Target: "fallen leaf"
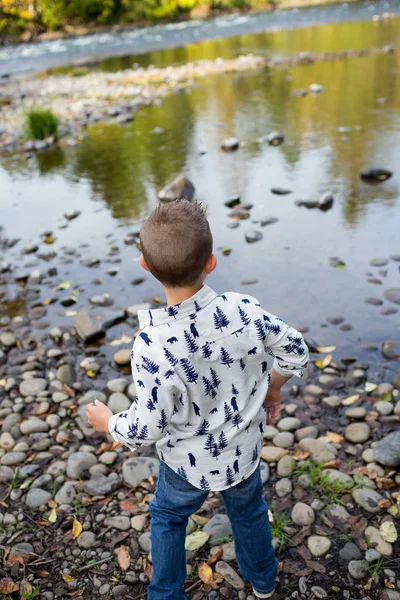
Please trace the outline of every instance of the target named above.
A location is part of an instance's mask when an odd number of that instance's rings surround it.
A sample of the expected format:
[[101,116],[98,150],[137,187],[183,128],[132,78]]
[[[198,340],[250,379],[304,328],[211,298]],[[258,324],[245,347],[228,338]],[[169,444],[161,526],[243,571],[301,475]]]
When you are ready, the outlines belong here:
[[394,505],[392,505],[388,510],[388,511],[392,516],[396,517],[398,515],[399,511],[398,507]]
[[149,581],[151,581],[153,573],[153,569],[151,563],[146,560],[145,566],[144,569],[144,573]]
[[21,582],[20,587],[20,591],[22,598],[24,598],[31,595],[32,593],[32,585],[25,579],[24,578]]
[[376,421],[380,415],[376,412],[373,411],[369,413],[365,418],[366,421]]
[[391,589],[395,589],[395,585],[388,580],[386,579],[385,578],[384,583],[385,587]]
[[14,592],[19,590],[19,586],[12,581],[12,579],[8,578],[4,578],[0,580],[0,594],[4,595],[13,593]]
[[65,280],[63,281],[55,287],[53,289],[57,291],[60,291],[68,289],[73,285],[73,281],[69,280]]
[[23,482],[20,487],[21,490],[23,490],[29,487],[33,480],[33,478],[29,478]]
[[395,487],[395,482],[389,477],[377,477],[376,480],[377,487],[380,489],[389,489]]
[[54,243],[56,238],[54,236],[50,235],[49,235],[45,237],[43,241],[47,244],[52,244]]
[[207,542],[209,538],[209,534],[203,531],[196,531],[187,536],[185,542],[185,549],[189,551],[193,551],[198,550],[204,546]]
[[326,468],[336,468],[337,466],[337,462],[334,458],[333,460],[329,461],[325,463],[324,463],[323,467]]
[[369,382],[367,381],[364,388],[367,393],[370,393],[376,390],[378,386],[377,385],[376,383]]
[[397,531],[395,526],[392,521],[387,521],[380,526],[379,532],[384,541],[391,543],[393,543],[397,540],[398,536]]
[[315,361],[315,365],[320,369],[324,369],[325,368],[331,363],[332,359],[332,354],[328,354],[328,355],[324,357],[324,359]]
[[62,574],[62,578],[66,583],[70,583],[74,581],[75,578],[72,576],[64,574]]
[[86,370],[86,375],[91,378],[95,378],[97,373],[92,370],[88,370],[87,372]]
[[57,512],[56,508],[52,508],[51,512],[49,513],[48,520],[51,523],[55,523],[57,520]]
[[223,247],[221,251],[224,256],[229,256],[232,251],[232,249],[228,247]]
[[317,347],[318,352],[323,353],[330,353],[336,350],[336,346],[332,346],[334,345],[330,346],[322,347]]
[[310,456],[310,452],[304,451],[299,449],[295,451],[295,453],[291,456],[297,461],[301,461],[306,459]]
[[125,344],[131,344],[132,342],[132,338],[128,336],[124,335],[121,335],[123,336],[119,339],[112,340],[110,343],[110,346],[117,346]]
[[327,573],[325,567],[321,564],[314,561],[308,560],[306,560],[306,564],[309,569],[312,569],[312,571],[323,574]]
[[204,525],[210,520],[206,517],[195,514],[193,514],[192,513],[191,518],[196,524],[200,525]]
[[302,563],[293,561],[293,560],[288,559],[284,561],[282,568],[282,572],[286,574],[293,574],[297,576],[302,569]]
[[325,437],[317,438],[321,441],[336,443],[341,443],[344,439],[344,437],[334,432],[328,431]]
[[51,508],[57,508],[58,506],[54,499],[49,499],[47,502],[48,506]]
[[131,562],[131,558],[128,550],[126,546],[121,545],[118,555],[118,562],[121,568],[122,569],[126,571],[130,566]]
[[139,508],[136,502],[133,502],[129,500],[124,500],[120,502],[120,506],[121,510],[130,512],[134,514],[139,513],[137,512],[142,512]]
[[198,574],[201,581],[207,585],[211,585],[213,582],[213,572],[210,566],[206,563],[201,563],[198,568]]
[[349,406],[353,404],[360,399],[360,394],[355,394],[344,399],[341,403],[344,406]]
[[48,571],[44,570],[39,570],[35,572],[35,576],[41,577],[42,578],[46,578],[50,576],[50,573]]
[[309,549],[303,544],[302,544],[296,548],[299,554],[304,560],[308,561],[312,559],[312,555]]
[[208,565],[210,565],[214,564],[220,560],[222,558],[223,554],[223,550],[221,546],[219,546],[214,553],[209,559],[207,562]]
[[391,504],[391,502],[390,500],[386,498],[382,498],[382,499],[378,501],[378,507],[381,509],[386,509],[390,508]]
[[73,524],[72,533],[73,539],[76,539],[81,533],[83,528],[81,523],[76,519],[74,519]]

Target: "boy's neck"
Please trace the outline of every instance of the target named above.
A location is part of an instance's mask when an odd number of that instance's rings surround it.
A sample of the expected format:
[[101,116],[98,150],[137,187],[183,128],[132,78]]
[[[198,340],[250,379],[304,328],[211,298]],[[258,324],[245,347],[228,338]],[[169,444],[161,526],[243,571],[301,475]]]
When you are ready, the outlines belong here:
[[204,284],[203,282],[199,282],[199,283],[193,286],[184,288],[167,288],[163,286],[168,306],[173,306],[179,304],[195,295],[203,286]]

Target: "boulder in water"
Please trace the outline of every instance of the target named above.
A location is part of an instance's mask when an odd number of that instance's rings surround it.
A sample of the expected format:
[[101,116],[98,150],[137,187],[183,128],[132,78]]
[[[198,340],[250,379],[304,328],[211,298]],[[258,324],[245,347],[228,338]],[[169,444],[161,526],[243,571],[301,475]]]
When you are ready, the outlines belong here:
[[383,182],[387,180],[391,177],[393,173],[387,169],[381,168],[371,168],[360,173],[360,177],[364,182],[369,183],[378,183]]
[[185,199],[189,201],[193,200],[195,191],[195,187],[190,180],[181,175],[180,175],[173,180],[173,181],[169,183],[159,192],[158,197],[160,201],[165,202],[169,202],[180,199]]

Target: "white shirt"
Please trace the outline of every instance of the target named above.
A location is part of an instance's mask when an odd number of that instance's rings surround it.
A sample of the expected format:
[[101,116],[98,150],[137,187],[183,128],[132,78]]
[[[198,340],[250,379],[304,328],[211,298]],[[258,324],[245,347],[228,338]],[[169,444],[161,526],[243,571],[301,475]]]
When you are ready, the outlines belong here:
[[235,485],[250,475],[258,466],[266,417],[264,401],[270,380],[269,370],[272,366],[282,376],[303,376],[308,364],[308,350],[300,333],[278,318],[262,309],[256,299],[233,292],[217,295],[209,286],[204,286],[199,292],[189,299],[175,306],[139,312],[139,324],[142,331],[136,339],[132,351],[132,370],[137,396],[130,409],[113,416],[109,419],[109,430],[114,439],[131,448],[155,443],[160,457],[172,469],[199,489],[219,491]]

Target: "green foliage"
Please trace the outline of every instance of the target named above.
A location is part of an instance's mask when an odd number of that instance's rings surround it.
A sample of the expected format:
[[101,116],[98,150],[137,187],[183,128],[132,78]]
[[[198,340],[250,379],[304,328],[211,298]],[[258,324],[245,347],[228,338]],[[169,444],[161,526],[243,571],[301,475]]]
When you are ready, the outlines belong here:
[[35,139],[43,139],[52,135],[56,136],[58,128],[58,120],[52,111],[47,109],[33,108],[26,113],[26,129],[29,137]]
[[34,600],[38,599],[40,595],[40,591],[39,587],[29,585],[26,589],[22,589],[21,592],[21,599],[24,600]]
[[324,467],[324,462],[317,465],[310,459],[300,462],[295,472],[296,475],[303,474],[307,474],[310,479],[310,487],[314,494],[320,498],[325,502],[329,504],[340,503],[340,495],[351,492],[363,483],[346,484],[339,481],[330,481],[323,471]]
[[109,22],[115,17],[118,0],[39,0],[40,12],[39,12],[42,23],[50,29],[56,29],[67,21],[96,22],[101,24]]

